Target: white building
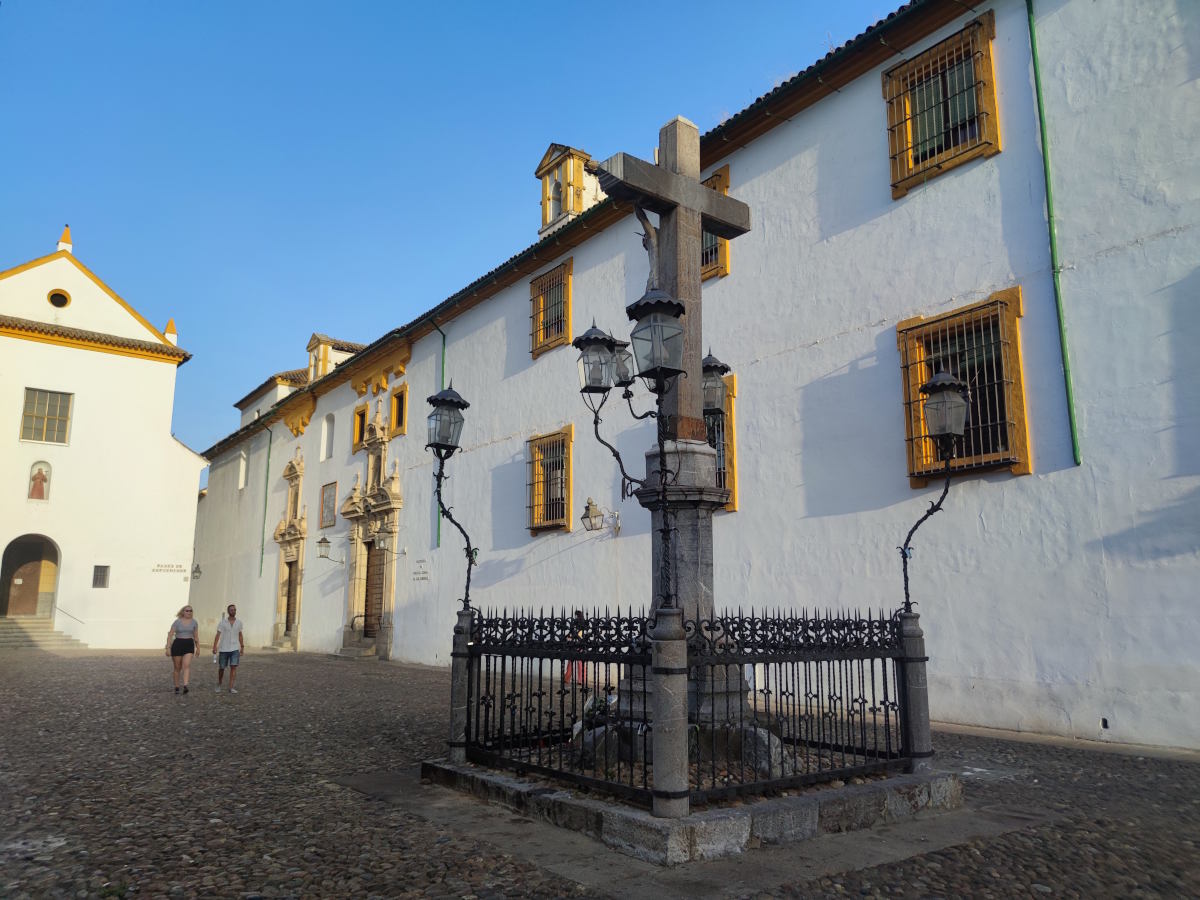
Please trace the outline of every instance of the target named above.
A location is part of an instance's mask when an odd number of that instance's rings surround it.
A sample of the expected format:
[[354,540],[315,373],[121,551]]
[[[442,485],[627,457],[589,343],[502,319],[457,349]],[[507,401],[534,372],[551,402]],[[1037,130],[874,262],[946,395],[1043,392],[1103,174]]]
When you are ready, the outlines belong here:
[[[1200,188],[1196,13],[1191,3],[1066,0],[1052,4],[999,0],[977,5],[917,0],[702,136],[706,182],[750,205],[752,232],[732,242],[705,242],[704,344],[733,368],[724,423],[730,508],[715,521],[716,606],[895,608],[903,599],[897,546],[937,492],[915,389],[938,368],[950,368],[973,385],[972,423],[945,510],[918,533],[910,572],[930,651],[931,706],[938,720],[1107,740],[1200,747],[1200,612],[1200,370],[1197,366]],[[601,199],[577,149],[555,143],[537,166],[543,206],[538,241],[421,316],[329,368],[313,369],[301,387],[277,375],[238,406],[270,393],[275,403],[205,453],[213,465],[198,519],[197,556],[205,571],[191,598],[210,623],[228,598],[240,602],[250,642],[445,664],[465,567],[460,537],[436,516],[422,402],[449,380],[469,402],[463,450],[449,462],[448,500],[482,552],[471,590],[476,606],[646,606],[651,598],[649,515],[633,502],[620,503],[618,473],[577,393],[576,354],[568,343],[594,320],[619,336],[628,329],[622,307],[642,292],[647,263],[630,210]],[[654,435],[611,402],[602,427],[635,472]],[[577,522],[588,496],[620,515],[620,527],[587,534]],[[331,561],[314,552],[322,536],[332,543]]]
[[195,495],[205,460],[173,438],[170,429],[177,367],[191,356],[179,347],[173,320],[160,332],[73,255],[70,232],[66,229],[56,252],[0,273],[0,418],[11,428],[0,459],[0,542],[4,552],[0,582],[0,616],[24,621],[51,620],[55,629],[96,647],[145,648],[161,646],[175,613],[187,602],[194,532]]

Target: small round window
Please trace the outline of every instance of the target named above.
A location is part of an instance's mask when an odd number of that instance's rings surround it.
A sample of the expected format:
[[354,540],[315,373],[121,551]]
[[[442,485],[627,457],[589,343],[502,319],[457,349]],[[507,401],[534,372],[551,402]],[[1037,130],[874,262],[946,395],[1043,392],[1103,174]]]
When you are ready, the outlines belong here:
[[71,298],[65,291],[59,290],[55,290],[48,293],[48,300],[51,305],[60,309],[65,308],[71,302]]

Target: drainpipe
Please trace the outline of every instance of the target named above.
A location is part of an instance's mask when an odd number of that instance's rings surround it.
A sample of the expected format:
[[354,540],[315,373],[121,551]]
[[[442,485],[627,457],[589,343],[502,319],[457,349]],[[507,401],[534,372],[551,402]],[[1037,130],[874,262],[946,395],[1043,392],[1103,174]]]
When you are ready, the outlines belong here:
[[1058,250],[1052,186],[1050,154],[1035,24],[1033,0],[1026,0],[1030,44],[1039,122],[1044,173],[1052,275],[1064,379],[1068,417],[1075,465],[1081,465],[1082,459],[1078,433],[1069,358],[1060,279],[1061,267]]
[[[445,385],[446,340],[446,333],[439,327],[434,319],[430,317],[429,321],[435,330],[440,334],[442,339],[441,356],[441,367],[439,383],[439,391],[444,389]],[[436,547],[440,548],[441,540],[441,523],[442,517],[439,510],[437,521]]]
[[267,524],[267,511],[269,484],[269,467],[273,438],[273,434],[271,430],[268,426],[263,426],[268,434],[268,447],[264,480],[263,523],[262,539],[260,545],[260,566],[259,577],[261,578],[263,570],[263,564],[265,553],[265,543]]

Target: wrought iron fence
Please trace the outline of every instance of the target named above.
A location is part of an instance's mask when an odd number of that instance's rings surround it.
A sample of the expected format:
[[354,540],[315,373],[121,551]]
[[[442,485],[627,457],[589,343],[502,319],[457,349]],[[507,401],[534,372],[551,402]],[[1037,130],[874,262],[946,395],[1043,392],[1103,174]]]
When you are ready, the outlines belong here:
[[[890,615],[733,615],[686,623],[688,652],[689,788],[693,802],[699,802],[902,769],[910,762],[903,746],[903,653],[898,621]],[[651,747],[653,696],[650,631],[654,622],[643,614],[567,614],[474,613],[469,646],[466,759],[479,764],[537,774],[606,791],[649,806],[654,784]]]
[[898,621],[890,615],[728,615],[686,624],[689,668],[689,782],[694,802],[898,770],[907,766],[902,727],[903,652]]
[[645,803],[651,801],[647,760],[650,755],[647,707],[650,649],[646,618],[641,615],[563,613],[544,615],[476,614],[473,624],[469,652],[467,759],[477,763],[539,773],[570,782],[596,787]]

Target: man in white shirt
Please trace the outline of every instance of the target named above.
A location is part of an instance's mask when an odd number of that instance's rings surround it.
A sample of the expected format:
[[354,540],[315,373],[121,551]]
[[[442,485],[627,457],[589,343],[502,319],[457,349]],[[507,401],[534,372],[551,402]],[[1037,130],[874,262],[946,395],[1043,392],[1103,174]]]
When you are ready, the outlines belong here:
[[234,694],[238,693],[234,686],[240,656],[244,651],[243,629],[242,622],[236,618],[236,605],[230,604],[227,608],[228,617],[218,623],[213,645],[213,654],[219,654],[218,683],[216,692],[221,693],[224,673],[227,666],[230,668],[229,693]]

